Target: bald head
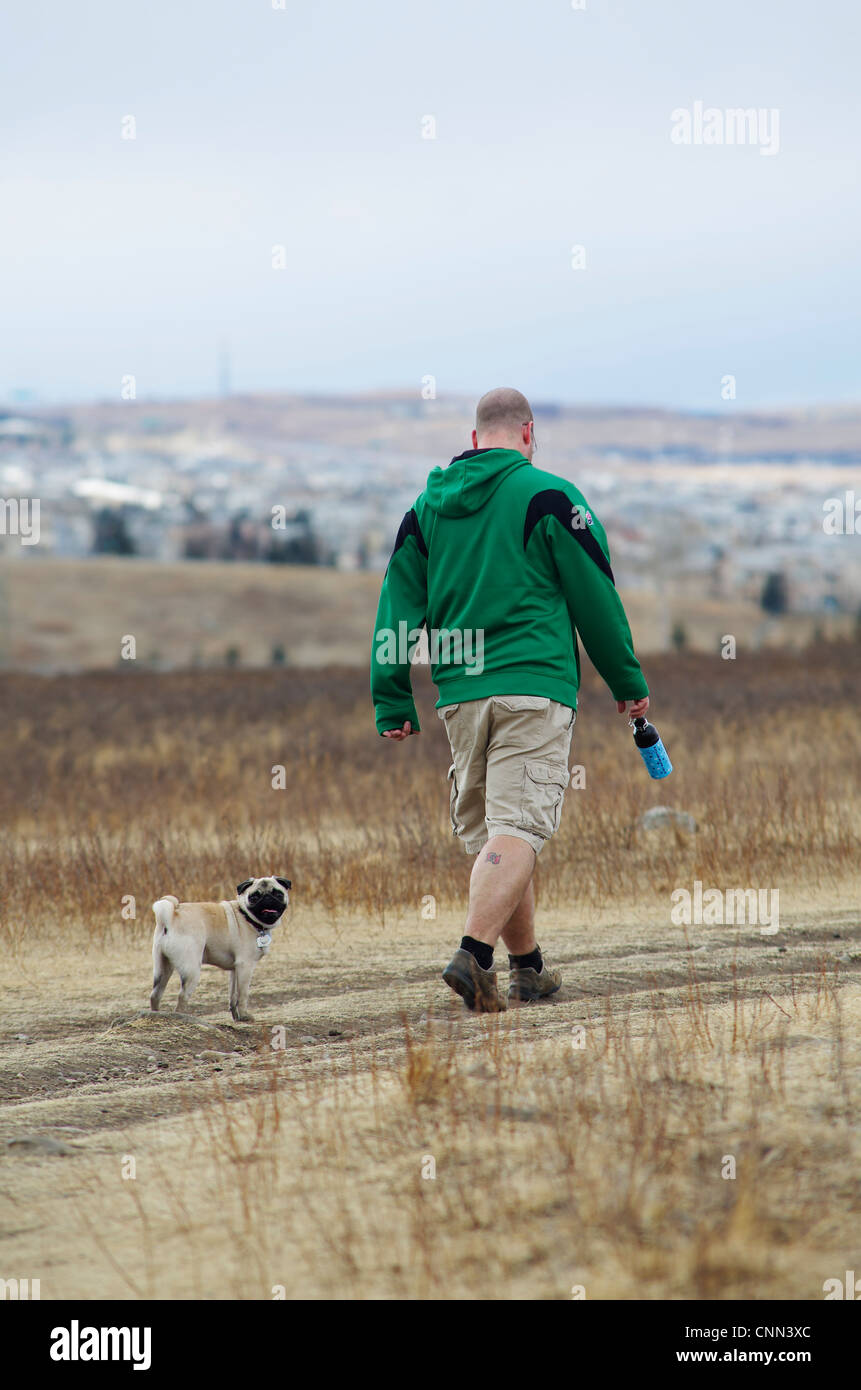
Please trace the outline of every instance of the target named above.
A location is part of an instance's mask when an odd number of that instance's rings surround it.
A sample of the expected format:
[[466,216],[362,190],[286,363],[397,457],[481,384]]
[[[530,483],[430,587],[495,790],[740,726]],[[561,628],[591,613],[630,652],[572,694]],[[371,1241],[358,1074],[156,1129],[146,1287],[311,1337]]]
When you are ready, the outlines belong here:
[[522,425],[532,420],[532,412],[528,401],[522,393],[512,388],[496,388],[483,395],[476,408],[476,429],[479,434],[518,431]]
[[477,448],[489,448],[496,447],[516,449],[531,459],[534,448],[532,420],[532,410],[526,397],[519,391],[513,388],[495,388],[484,395],[477,404],[473,444]]

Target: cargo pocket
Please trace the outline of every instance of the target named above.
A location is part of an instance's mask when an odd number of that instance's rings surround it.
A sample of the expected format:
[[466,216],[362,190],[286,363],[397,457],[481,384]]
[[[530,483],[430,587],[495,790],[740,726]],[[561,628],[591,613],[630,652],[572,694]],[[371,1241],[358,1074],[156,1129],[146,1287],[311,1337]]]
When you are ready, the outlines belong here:
[[524,766],[522,815],[521,822],[522,827],[547,839],[558,830],[564,794],[569,781],[568,765],[528,759]]
[[453,835],[458,835],[458,826],[456,816],[456,805],[458,793],[455,770],[455,765],[453,762],[448,771],[448,779],[450,786],[449,800],[450,820]]

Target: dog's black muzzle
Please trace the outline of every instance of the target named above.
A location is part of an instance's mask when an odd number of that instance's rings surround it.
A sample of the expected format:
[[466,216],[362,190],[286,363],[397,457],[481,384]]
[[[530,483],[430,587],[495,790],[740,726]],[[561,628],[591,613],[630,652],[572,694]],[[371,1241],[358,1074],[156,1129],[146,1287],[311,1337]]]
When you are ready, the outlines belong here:
[[286,909],[287,903],[283,895],[279,893],[269,892],[250,895],[246,901],[249,912],[263,925],[268,927],[274,925],[280,918]]

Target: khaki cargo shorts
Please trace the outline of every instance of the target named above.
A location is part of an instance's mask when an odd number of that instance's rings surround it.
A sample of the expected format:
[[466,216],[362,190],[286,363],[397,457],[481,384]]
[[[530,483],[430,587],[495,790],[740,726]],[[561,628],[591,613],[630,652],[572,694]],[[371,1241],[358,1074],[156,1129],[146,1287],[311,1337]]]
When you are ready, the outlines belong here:
[[543,696],[494,696],[442,707],[437,711],[446,728],[454,762],[449,770],[451,830],[463,841],[467,853],[478,853],[490,837],[501,833],[526,840],[537,854],[559,827],[564,793],[569,781],[568,759],[575,715],[574,709]]

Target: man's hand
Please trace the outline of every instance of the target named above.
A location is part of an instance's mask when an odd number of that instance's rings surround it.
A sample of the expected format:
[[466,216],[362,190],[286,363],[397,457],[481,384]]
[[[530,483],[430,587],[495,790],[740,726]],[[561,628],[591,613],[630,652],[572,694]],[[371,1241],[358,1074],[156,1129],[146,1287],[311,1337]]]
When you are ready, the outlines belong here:
[[[624,714],[628,713],[630,719],[634,719],[645,715],[649,707],[649,696],[628,702],[626,701],[616,701],[617,710],[620,714]],[[630,702],[630,710],[627,709]]]
[[402,727],[384,731],[382,735],[385,738],[400,741],[414,734],[416,735],[420,734],[420,730],[412,730],[411,723],[408,719]]

